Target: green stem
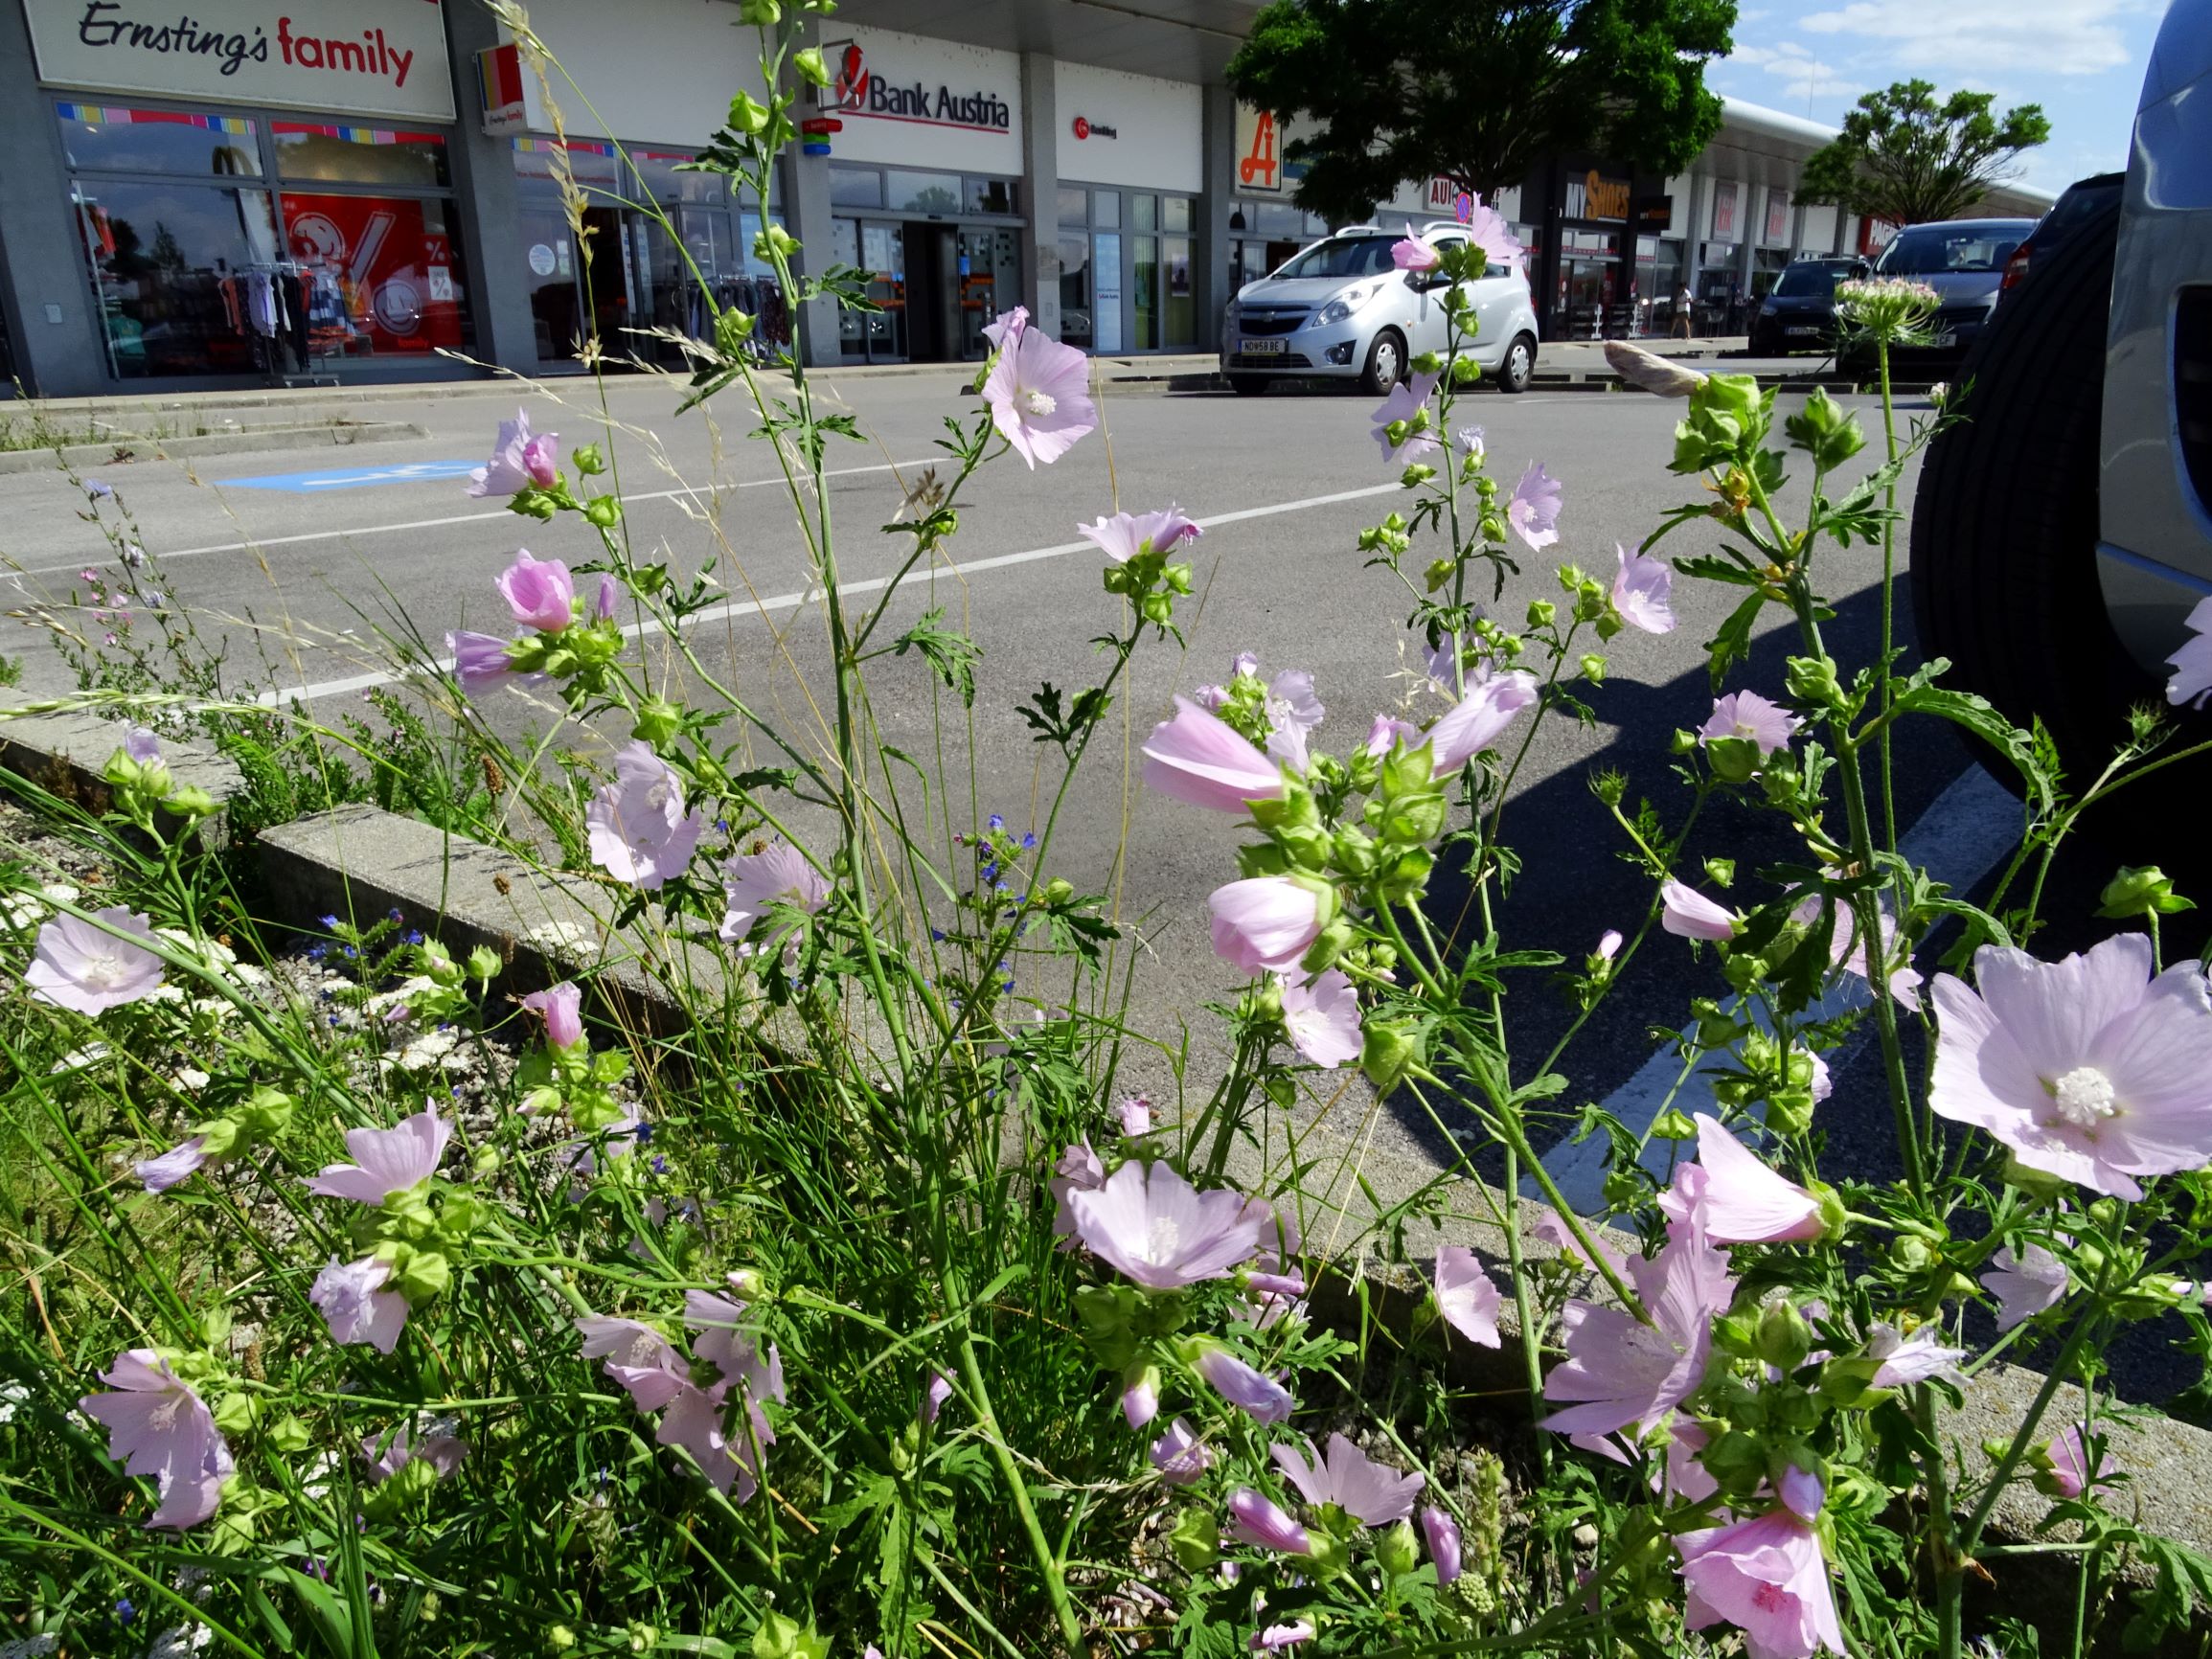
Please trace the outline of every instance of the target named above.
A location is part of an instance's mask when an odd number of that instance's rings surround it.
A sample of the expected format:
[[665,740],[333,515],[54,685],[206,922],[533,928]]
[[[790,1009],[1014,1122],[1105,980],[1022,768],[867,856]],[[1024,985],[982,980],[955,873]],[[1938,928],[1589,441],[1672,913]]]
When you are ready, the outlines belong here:
[[1069,1598],[1062,1568],[1044,1534],[1020,1473],[1004,1440],[984,1380],[971,1331],[964,1329],[957,1348],[960,1364],[981,1429],[1039,1567],[1063,1639],[1072,1655],[1085,1652],[1082,1627]]

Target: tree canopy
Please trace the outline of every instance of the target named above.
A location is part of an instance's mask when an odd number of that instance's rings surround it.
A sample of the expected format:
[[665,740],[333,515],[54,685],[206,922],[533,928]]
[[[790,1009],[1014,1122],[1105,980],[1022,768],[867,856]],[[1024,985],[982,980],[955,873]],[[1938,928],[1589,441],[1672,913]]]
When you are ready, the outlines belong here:
[[1442,176],[1483,195],[1524,179],[1535,163],[1560,150],[1592,150],[1654,172],[1679,172],[1701,150],[1721,121],[1721,101],[1702,84],[1704,62],[1730,51],[1735,0],[1275,0],[1262,11],[1226,71],[1238,98],[1281,119],[1305,118],[1319,129],[1290,147],[1286,157],[1307,168],[1294,194],[1299,207],[1340,220],[1362,216],[1408,179]]
[[2039,104],[2022,104],[1994,117],[1992,94],[1959,90],[1938,103],[1934,83],[1913,79],[1863,96],[1843,120],[1841,135],[1807,160],[1797,193],[1802,201],[1838,203],[1848,211],[1904,225],[1958,217],[2014,171],[2012,165],[2020,153],[2048,140],[2050,127]]

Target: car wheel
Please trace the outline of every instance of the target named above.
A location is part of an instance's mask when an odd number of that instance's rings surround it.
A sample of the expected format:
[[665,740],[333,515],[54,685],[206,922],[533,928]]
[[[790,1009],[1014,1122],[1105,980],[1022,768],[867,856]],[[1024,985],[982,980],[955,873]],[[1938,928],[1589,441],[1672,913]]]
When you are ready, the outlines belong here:
[[[2117,235],[2116,202],[2054,250],[2029,283],[2007,298],[2001,319],[1978,340],[1959,372],[1965,420],[1945,429],[1927,453],[1914,504],[1910,550],[1912,602],[1923,652],[1953,662],[1946,684],[1982,695],[2018,725],[2041,718],[2056,741],[2069,775],[2084,784],[2101,771],[2126,735],[2129,705],[2162,698],[2160,686],[2128,655],[2109,623],[2097,574],[2100,427],[2108,314]],[[2013,787],[2020,783],[2010,766],[1993,760],[1992,770]]]
[[1372,396],[1384,397],[1402,380],[1405,372],[1406,356],[1404,341],[1395,330],[1386,328],[1379,332],[1369,348],[1360,381],[1362,391]]
[[1494,377],[1499,391],[1509,394],[1519,394],[1526,391],[1533,377],[1538,345],[1532,336],[1524,332],[1515,337],[1509,346]]
[[1227,377],[1228,384],[1235,393],[1245,396],[1264,395],[1269,388],[1270,380],[1269,376],[1247,374],[1229,374]]

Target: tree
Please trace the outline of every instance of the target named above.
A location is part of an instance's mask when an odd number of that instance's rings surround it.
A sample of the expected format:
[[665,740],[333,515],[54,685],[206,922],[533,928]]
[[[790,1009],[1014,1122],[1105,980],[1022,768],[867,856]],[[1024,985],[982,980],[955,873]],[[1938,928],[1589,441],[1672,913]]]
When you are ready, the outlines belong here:
[[1561,150],[1592,150],[1658,173],[1683,170],[1720,125],[1722,102],[1702,85],[1703,61],[1730,52],[1735,0],[1276,0],[1262,10],[1225,74],[1238,98],[1283,120],[1309,118],[1320,130],[1289,147],[1285,158],[1306,166],[1294,195],[1299,207],[1340,221],[1363,216],[1407,179],[1445,176],[1463,189],[1486,195],[1525,179],[1535,164]]
[[2039,104],[2023,104],[2007,111],[2001,121],[1992,115],[1993,94],[1957,91],[1938,105],[1933,83],[1914,79],[1864,96],[1844,118],[1841,135],[1807,159],[1797,193],[1800,201],[1838,203],[1847,211],[1903,225],[1947,219],[1963,214],[2014,170],[2011,165],[2024,150],[2048,141],[2050,127]]

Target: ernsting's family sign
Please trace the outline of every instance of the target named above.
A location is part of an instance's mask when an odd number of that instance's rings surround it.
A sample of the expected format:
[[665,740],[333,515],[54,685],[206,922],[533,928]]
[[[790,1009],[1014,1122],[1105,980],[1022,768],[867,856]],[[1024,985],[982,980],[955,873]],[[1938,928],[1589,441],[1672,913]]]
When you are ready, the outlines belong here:
[[440,0],[188,0],[178,11],[159,10],[164,0],[26,0],[41,79],[63,85],[354,113],[452,119],[453,107]]

